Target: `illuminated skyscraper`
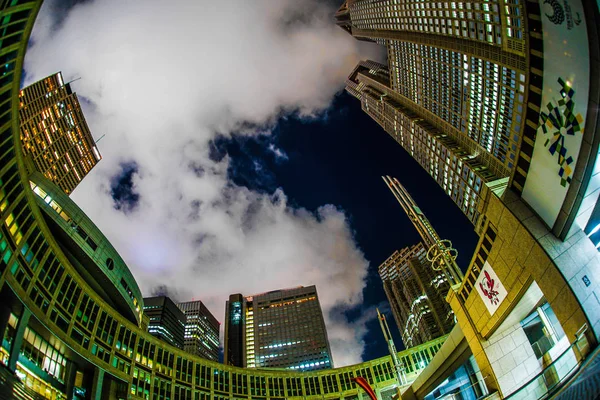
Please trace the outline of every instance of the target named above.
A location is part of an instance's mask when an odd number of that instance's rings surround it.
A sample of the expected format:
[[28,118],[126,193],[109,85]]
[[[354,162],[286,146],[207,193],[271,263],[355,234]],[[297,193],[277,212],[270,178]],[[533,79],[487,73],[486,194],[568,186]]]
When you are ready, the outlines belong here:
[[383,263],[379,267],[379,273],[395,320],[399,329],[405,347],[409,348],[421,344],[450,332],[454,324],[454,317],[449,304],[445,301],[445,297],[450,287],[444,274],[431,268],[426,256],[427,251],[423,244],[419,244],[396,251]]
[[251,296],[231,295],[226,306],[225,333],[225,364],[253,368],[284,368],[303,371],[332,368],[333,366],[327,334],[315,286],[278,290]]
[[[238,366],[246,366],[246,298],[240,294],[231,294],[226,304],[225,326],[224,339],[224,364]],[[252,334],[250,338],[252,345],[252,349],[254,349],[254,337]],[[253,318],[253,311],[251,311],[249,316],[252,324]]]
[[169,297],[163,296],[152,297],[144,298],[144,312],[149,318],[148,332],[154,336],[178,348],[183,349],[184,345],[185,319],[185,315]]
[[514,169],[525,121],[525,96],[527,72],[522,1],[505,1],[502,8],[497,2],[462,1],[449,4],[430,1],[416,3],[405,0],[346,0],[336,14],[337,24],[358,39],[371,40],[386,46],[388,55],[388,66],[364,60],[352,71],[346,83],[346,90],[361,101],[363,109],[421,164],[477,227],[491,191],[503,191]]
[[422,242],[409,248],[394,252],[379,268],[379,273],[395,319],[401,333],[403,342],[407,348],[423,343],[450,332],[454,324],[454,319],[452,309],[445,299],[451,286],[460,286],[464,275],[455,262],[457,254],[450,241],[441,239],[427,218],[407,191],[397,179],[385,175],[383,179],[411,221],[421,237]]
[[96,146],[81,109],[77,95],[73,92],[69,83],[64,83],[61,72],[59,72],[22,89],[19,94],[20,136],[25,155],[33,163],[32,167],[61,188],[65,193],[70,194],[81,181],[100,160],[101,156]]
[[184,313],[186,318],[184,340],[184,350],[189,353],[194,354],[213,361],[218,361],[219,357],[219,330],[220,324],[201,301],[188,301],[190,302],[179,303],[178,306]]

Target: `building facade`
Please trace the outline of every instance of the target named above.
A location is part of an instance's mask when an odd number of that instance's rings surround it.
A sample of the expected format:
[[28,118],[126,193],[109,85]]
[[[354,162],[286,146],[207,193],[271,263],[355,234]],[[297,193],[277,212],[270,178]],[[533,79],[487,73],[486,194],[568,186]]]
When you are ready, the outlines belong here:
[[426,342],[449,333],[454,325],[454,315],[445,297],[450,287],[443,273],[432,269],[431,265],[426,256],[427,252],[423,244],[419,244],[394,252],[378,269],[394,318],[399,329],[405,348],[409,348]]
[[225,340],[225,351],[226,363],[251,368],[283,368],[303,371],[333,368],[333,364],[324,321],[315,286],[278,290],[250,296],[238,294],[231,295],[226,307]]
[[184,349],[184,341],[186,317],[183,311],[167,296],[156,296],[154,297],[148,297],[144,298],[144,312],[149,318],[148,332],[154,336],[180,349]]
[[[246,297],[240,294],[231,294],[226,304],[225,326],[224,341],[224,364],[242,367],[246,365],[246,311]],[[252,335],[249,339],[253,342],[254,336]],[[253,317],[253,312],[250,316]]]
[[[446,298],[458,320],[443,348],[419,378],[402,395],[402,399],[421,399],[433,393],[436,397],[454,390],[465,394],[477,386],[476,398],[494,392],[501,397],[537,398],[548,394],[580,366],[600,337],[600,308],[597,301],[600,238],[598,197],[600,192],[598,116],[600,69],[598,63],[598,4],[582,1],[501,1],[415,2],[400,0],[347,0],[335,15],[338,25],[359,40],[366,40],[386,46],[388,65],[363,60],[351,73],[346,83],[346,91],[361,101],[362,109],[390,134],[437,182],[474,224],[480,241],[462,282],[451,287]],[[448,384],[447,375],[439,371],[454,371],[470,355],[469,363],[480,376],[477,383]],[[553,377],[545,382],[535,378],[550,373]]]
[[191,301],[176,304],[184,312],[185,316],[184,350],[189,353],[194,354],[207,359],[215,361],[219,361],[219,332],[220,324],[201,301]]
[[77,95],[73,92],[70,84],[63,81],[62,73],[59,72],[23,88],[19,93],[20,137],[24,152],[33,164],[33,168],[41,173],[48,179],[57,184],[65,193],[70,194],[81,181],[101,159],[101,157],[85,119]]
[[363,110],[388,132],[437,182],[476,227],[484,210],[491,188],[505,187],[515,167],[525,119],[527,77],[526,43],[523,27],[524,8],[521,2],[509,2],[503,7],[498,3],[487,4],[471,1],[452,3],[452,7],[431,1],[418,5],[402,0],[347,0],[336,14],[337,24],[358,39],[375,41],[387,47],[388,66],[369,61],[360,62],[346,81],[346,91],[361,101]]

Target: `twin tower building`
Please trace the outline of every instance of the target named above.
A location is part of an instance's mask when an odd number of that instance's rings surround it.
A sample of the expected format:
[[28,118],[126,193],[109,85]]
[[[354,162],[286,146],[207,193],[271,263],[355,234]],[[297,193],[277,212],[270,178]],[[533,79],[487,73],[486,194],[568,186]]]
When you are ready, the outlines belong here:
[[[534,134],[532,126],[526,125],[527,105],[524,98],[527,77],[525,21],[521,7],[510,2],[499,3],[459,2],[446,3],[424,2],[346,0],[335,14],[336,23],[356,39],[380,44],[387,48],[387,65],[368,60],[359,63],[346,79],[346,91],[361,102],[362,110],[371,117],[423,167],[462,211],[479,232],[485,223],[483,218],[491,193],[501,194],[507,187],[512,174],[512,187],[518,192],[522,191],[528,167],[528,142],[522,143],[521,131],[530,136]],[[423,242],[395,252],[379,267],[379,273],[404,344],[408,348],[428,341],[451,331],[455,318],[445,297],[451,285],[460,282],[463,274],[450,259],[449,276],[432,268],[432,260],[441,246],[446,258],[456,257],[448,241],[441,241],[416,205],[396,178],[383,177],[421,235]]]

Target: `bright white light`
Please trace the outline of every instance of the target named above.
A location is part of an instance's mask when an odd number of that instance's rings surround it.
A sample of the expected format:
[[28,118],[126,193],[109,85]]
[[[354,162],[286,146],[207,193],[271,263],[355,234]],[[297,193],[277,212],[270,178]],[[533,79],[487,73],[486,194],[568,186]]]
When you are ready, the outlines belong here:
[[589,237],[595,233],[600,229],[600,223],[599,223],[586,235]]

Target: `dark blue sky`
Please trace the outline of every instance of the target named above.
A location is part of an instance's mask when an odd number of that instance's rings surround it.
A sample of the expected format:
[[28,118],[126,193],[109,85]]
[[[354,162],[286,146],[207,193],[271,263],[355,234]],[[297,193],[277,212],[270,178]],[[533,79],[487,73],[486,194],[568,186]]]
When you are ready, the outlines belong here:
[[[468,266],[477,238],[469,221],[437,184],[389,135],[361,110],[359,101],[344,92],[337,95],[325,117],[310,121],[295,117],[280,119],[273,135],[254,138],[235,136],[231,139],[221,138],[214,143],[215,157],[229,155],[231,159],[230,177],[236,184],[246,186],[251,189],[271,193],[278,187],[283,188],[291,206],[305,208],[312,211],[325,204],[332,204],[346,212],[356,241],[370,263],[362,308],[348,314],[349,319],[357,318],[361,311],[373,306],[387,306],[387,300],[376,268],[395,250],[415,244],[420,240],[418,234],[381,178],[383,174],[397,177],[422,209],[442,238],[450,239],[459,252],[458,262],[463,270]],[[377,319],[368,322],[369,331],[365,338],[366,348],[363,357],[368,359],[387,355],[387,349]],[[387,315],[398,349],[402,347],[392,314]],[[286,160],[276,156],[271,145],[288,155]]]

